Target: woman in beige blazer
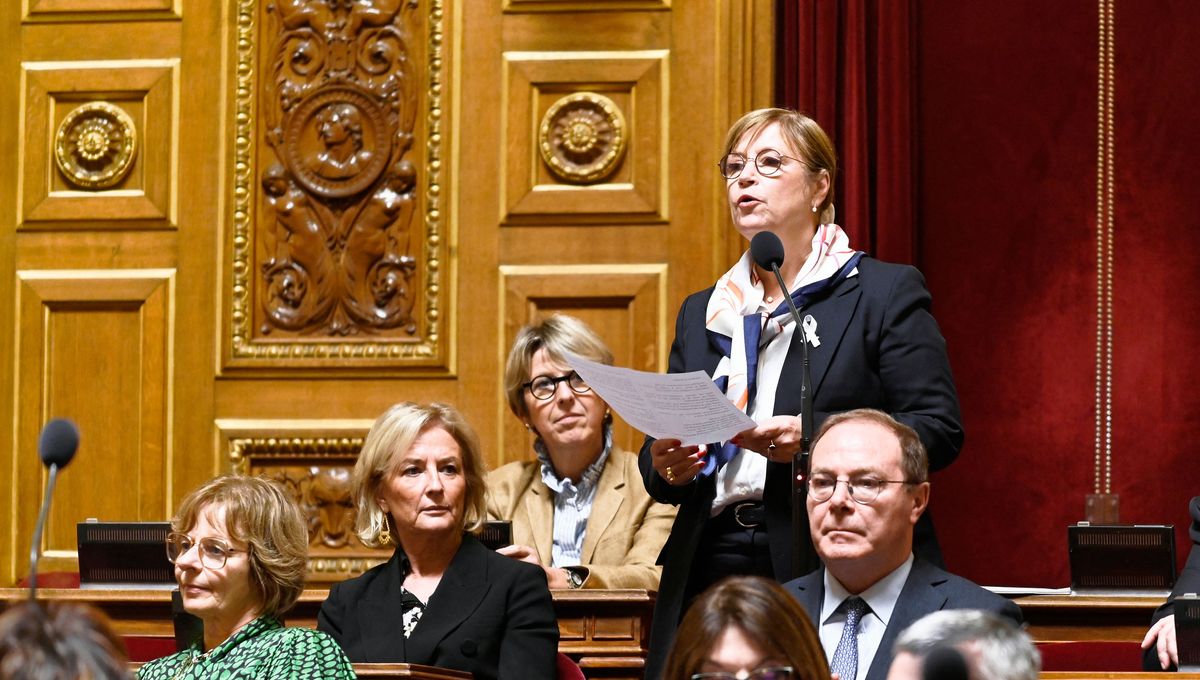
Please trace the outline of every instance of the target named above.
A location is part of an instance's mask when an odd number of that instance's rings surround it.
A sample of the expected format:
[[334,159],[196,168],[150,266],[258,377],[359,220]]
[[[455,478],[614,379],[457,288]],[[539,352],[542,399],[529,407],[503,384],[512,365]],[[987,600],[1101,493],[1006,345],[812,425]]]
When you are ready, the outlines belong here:
[[625,588],[657,590],[662,569],[656,563],[675,516],[675,507],[654,502],[644,489],[635,454],[613,447],[609,407],[564,361],[567,353],[611,365],[614,356],[595,332],[578,319],[557,314],[520,330],[506,363],[505,386],[510,409],[535,436],[533,459],[506,464],[488,475],[488,518],[513,522],[513,544],[499,552],[543,567],[551,588]]

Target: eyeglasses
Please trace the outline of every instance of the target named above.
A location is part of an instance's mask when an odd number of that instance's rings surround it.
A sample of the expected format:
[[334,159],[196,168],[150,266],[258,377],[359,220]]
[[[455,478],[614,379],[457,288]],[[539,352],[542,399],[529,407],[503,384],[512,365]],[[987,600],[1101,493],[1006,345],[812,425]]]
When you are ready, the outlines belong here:
[[208,569],[220,569],[224,567],[230,554],[248,551],[230,548],[223,540],[211,537],[202,538],[198,542],[186,534],[177,532],[168,533],[165,541],[168,560],[173,564],[196,544],[200,547],[198,553],[201,564]]
[[698,673],[691,675],[691,680],[791,680],[794,676],[792,667],[766,667],[747,671],[740,671],[736,673],[722,672]]
[[[804,164],[800,159],[784,155],[772,149],[768,149],[760,152],[753,160],[758,173],[763,176],[773,176],[779,172],[783,163],[783,159],[788,159]],[[727,179],[734,179],[740,176],[749,159],[745,154],[738,152],[730,152],[717,163],[722,176]]]
[[808,494],[811,498],[819,503],[827,501],[832,497],[839,483],[845,484],[850,496],[855,502],[865,505],[869,504],[876,500],[887,484],[912,484],[916,483],[905,480],[884,480],[868,477],[858,478],[851,480],[841,480],[825,475],[817,475],[810,478],[807,484]]
[[555,394],[559,383],[566,382],[572,391],[578,394],[585,394],[591,391],[590,387],[574,370],[565,375],[554,377],[541,375],[521,386],[526,389],[538,400],[550,400]]

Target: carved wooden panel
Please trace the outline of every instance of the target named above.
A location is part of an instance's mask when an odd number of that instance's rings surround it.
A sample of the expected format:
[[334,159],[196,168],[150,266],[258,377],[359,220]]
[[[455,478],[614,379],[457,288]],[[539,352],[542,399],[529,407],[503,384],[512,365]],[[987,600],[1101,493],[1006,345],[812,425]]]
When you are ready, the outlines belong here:
[[[520,327],[555,311],[579,317],[597,332],[613,352],[616,365],[651,371],[658,370],[659,357],[666,353],[662,343],[673,334],[665,332],[666,266],[659,264],[641,265],[550,265],[504,266],[500,268],[501,313],[504,325],[502,357],[506,357]],[[501,399],[501,443],[497,465],[532,456],[532,439]],[[616,416],[613,439],[617,445],[636,451],[643,437]],[[497,361],[497,369],[502,375],[505,363]]]
[[97,18],[96,15],[119,15],[127,13],[137,13],[144,18],[147,14],[155,18],[181,18],[181,0],[26,0],[28,17],[32,19],[68,21],[77,20],[80,14],[90,15]]
[[231,368],[394,367],[445,367],[447,352],[444,270],[447,259],[445,177],[443,10],[441,1],[380,0],[346,3],[317,0],[239,1],[238,12],[234,195],[226,366]]
[[[171,270],[18,271],[18,341],[16,471],[20,494],[29,509],[41,498],[45,472],[36,454],[39,431],[49,417],[69,417],[77,422],[82,438],[76,457],[61,471],[43,540],[45,570],[76,570],[76,523],[91,517],[112,521],[161,520],[167,504],[166,462],[170,457],[169,416],[172,410],[172,339],[175,271]],[[32,516],[20,523],[12,539],[16,546],[28,551],[33,528]]]
[[230,467],[236,472],[263,476],[280,482],[292,493],[305,515],[309,530],[309,583],[338,582],[359,574],[389,558],[393,551],[366,548],[353,532],[357,511],[351,493],[351,474],[371,421],[324,422],[316,421],[217,421]]
[[604,220],[655,222],[667,220],[666,181],[668,151],[666,130],[667,50],[647,50],[632,52],[508,52],[504,56],[506,82],[503,107],[507,119],[504,148],[512,150],[504,159],[502,183],[504,220],[510,223],[538,222],[538,216],[553,215],[556,223]]
[[178,106],[178,59],[112,62],[32,63],[23,64],[26,102],[23,121],[24,163],[18,194],[23,229],[62,227],[75,229],[126,228],[132,225],[173,228],[177,225],[175,198],[176,158],[175,123]]

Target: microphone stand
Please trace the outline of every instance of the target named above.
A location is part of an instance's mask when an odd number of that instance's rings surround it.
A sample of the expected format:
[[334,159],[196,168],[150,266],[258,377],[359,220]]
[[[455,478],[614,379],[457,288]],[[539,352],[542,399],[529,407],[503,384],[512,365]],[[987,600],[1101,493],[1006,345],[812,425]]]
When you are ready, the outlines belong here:
[[30,560],[30,601],[36,601],[37,579],[37,571],[41,540],[56,480],[58,469],[58,464],[50,464],[49,473],[45,497],[40,511],[31,545]]
[[809,346],[800,314],[779,269],[778,263],[772,262],[771,267],[795,322],[794,334],[799,334],[802,352],[802,372],[800,388],[801,400],[800,418],[801,422],[800,448],[793,457],[792,464],[791,492],[793,549],[792,554],[793,577],[804,576],[818,567],[819,562],[812,544],[806,509],[805,482],[808,472],[811,437],[813,429],[813,414]]

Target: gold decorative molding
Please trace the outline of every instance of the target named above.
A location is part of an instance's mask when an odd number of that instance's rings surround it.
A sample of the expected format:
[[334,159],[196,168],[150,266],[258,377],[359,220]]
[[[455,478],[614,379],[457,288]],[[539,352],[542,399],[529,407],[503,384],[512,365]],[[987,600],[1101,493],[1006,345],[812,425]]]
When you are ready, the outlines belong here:
[[180,98],[179,59],[152,59],[144,60],[102,60],[22,63],[22,161],[18,187],[18,230],[59,229],[92,230],[101,222],[118,229],[135,222],[137,229],[176,229],[178,220],[179,142],[178,119]]
[[588,223],[609,222],[659,224],[670,220],[667,193],[669,170],[669,51],[652,50],[545,52],[512,51],[503,53],[504,85],[502,92],[503,148],[529,150],[505,155],[502,166],[501,189],[502,224]]
[[[445,371],[450,358],[445,263],[451,246],[445,226],[445,31],[444,0],[323,5],[312,13],[294,2],[266,4],[265,0],[237,0],[232,223],[223,368],[231,369],[392,368]],[[278,44],[264,45],[262,21],[281,32]],[[414,15],[409,28],[401,16]],[[341,140],[352,129],[353,141]]]
[[103,101],[94,101],[82,105],[69,112],[59,125],[55,138],[55,162],[58,169],[68,181],[77,186],[92,190],[109,188],[119,183],[129,171],[137,152],[136,129],[132,119],[122,108]]
[[392,551],[366,548],[353,532],[357,510],[352,493],[352,471],[371,423],[367,420],[341,421],[264,421],[218,420],[216,424],[223,443],[224,457],[234,473],[267,477],[281,484],[295,499],[306,521],[309,537],[309,582],[336,582],[355,576],[388,559]]
[[1112,442],[1113,302],[1115,226],[1115,136],[1114,111],[1115,89],[1115,0],[1098,0],[1099,25],[1098,86],[1096,253],[1097,296],[1096,301],[1095,416],[1094,494],[1111,494]]
[[504,0],[503,11],[508,14],[548,12],[582,11],[591,12],[621,12],[643,10],[671,10],[671,0],[606,0],[600,3],[593,0]]
[[550,106],[543,117],[539,130],[539,149],[544,162],[554,175],[568,182],[586,184],[596,183],[608,179],[624,155],[627,141],[625,117],[615,102],[601,94],[590,92],[577,92],[563,97]]

